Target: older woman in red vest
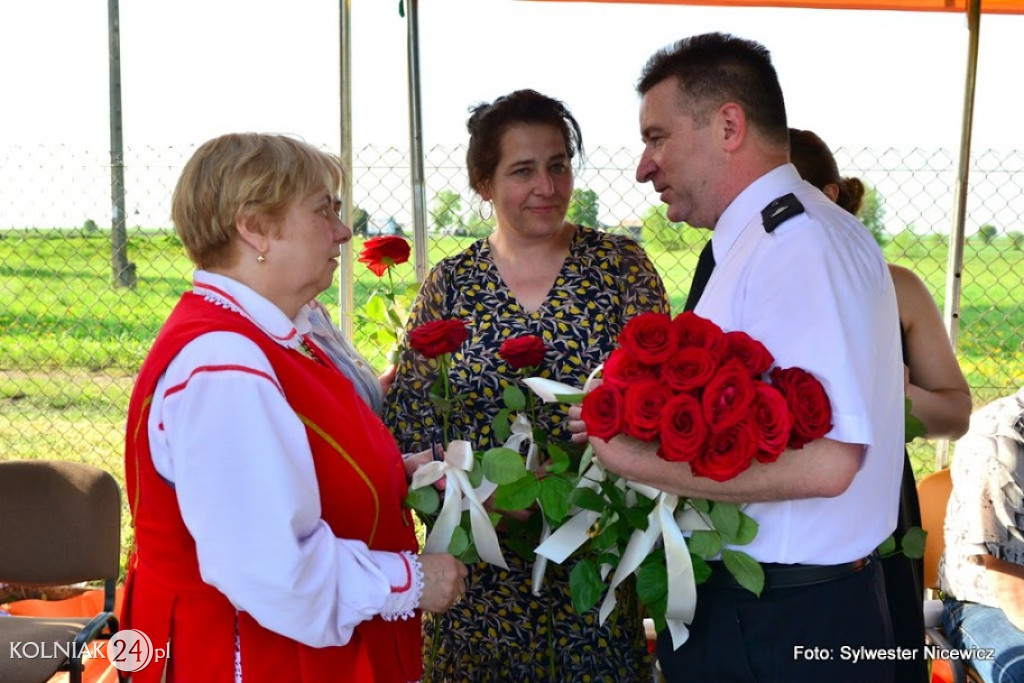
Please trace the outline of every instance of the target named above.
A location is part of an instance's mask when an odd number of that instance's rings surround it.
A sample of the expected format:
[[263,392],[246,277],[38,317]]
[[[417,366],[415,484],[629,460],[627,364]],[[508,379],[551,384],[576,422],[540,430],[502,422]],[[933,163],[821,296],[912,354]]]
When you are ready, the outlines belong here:
[[174,193],[172,214],[178,236],[196,267],[192,290],[185,293],[160,332],[137,378],[129,408],[126,453],[128,492],[135,528],[135,547],[130,562],[123,625],[144,632],[158,649],[170,642],[169,657],[136,671],[134,681],[200,681],[216,683],[352,681],[409,682],[421,677],[420,610],[444,611],[464,594],[466,568],[448,554],[418,555],[412,520],[403,505],[407,474],[394,439],[347,379],[309,338],[305,304],[330,286],[340,248],[352,235],[339,216],[340,161],[292,137],[233,133],[204,143],[187,163]]

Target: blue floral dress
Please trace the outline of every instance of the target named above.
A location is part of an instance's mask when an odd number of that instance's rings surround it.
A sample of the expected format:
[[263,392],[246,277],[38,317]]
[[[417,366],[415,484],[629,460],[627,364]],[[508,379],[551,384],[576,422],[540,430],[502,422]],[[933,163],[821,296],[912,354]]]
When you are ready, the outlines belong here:
[[[433,320],[458,317],[470,328],[470,337],[453,357],[452,391],[464,398],[453,417],[451,433],[483,449],[499,445],[490,423],[502,406],[503,389],[520,378],[496,353],[504,340],[525,335],[541,336],[549,350],[538,375],[580,387],[616,345],[616,339],[626,320],[644,311],[669,312],[664,285],[642,248],[630,239],[577,226],[561,271],[543,304],[533,313],[522,308],[501,278],[486,239],[439,263],[430,273],[419,294],[407,328]],[[549,564],[541,596],[532,595],[532,553],[539,531],[511,532],[499,525],[498,532],[509,567],[508,571],[483,563],[470,567],[466,599],[443,615],[425,617],[425,658],[434,660],[435,672],[423,681],[519,682],[650,681],[650,665],[641,619],[631,585],[620,588],[618,609],[601,627],[596,608],[579,615],[572,607],[568,578],[571,561],[564,566]],[[443,437],[428,393],[435,378],[434,364],[407,350],[400,361],[397,377],[385,400],[384,418],[404,452],[422,451]],[[538,425],[548,432],[550,442],[568,442],[564,406],[539,414]]]

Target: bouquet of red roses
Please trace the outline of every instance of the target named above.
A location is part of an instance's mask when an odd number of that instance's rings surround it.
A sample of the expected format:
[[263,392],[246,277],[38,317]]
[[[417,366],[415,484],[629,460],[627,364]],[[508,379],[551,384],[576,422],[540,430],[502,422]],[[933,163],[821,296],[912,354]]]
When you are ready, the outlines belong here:
[[820,381],[801,368],[770,369],[775,360],[765,346],[742,331],[724,332],[718,325],[689,311],[671,319],[665,314],[645,313],[630,320],[619,337],[620,347],[611,353],[603,369],[603,383],[583,399],[583,418],[591,435],[607,440],[620,433],[645,441],[660,441],[659,455],[666,460],[689,462],[694,474],[725,482],[747,469],[755,461],[773,463],[786,448],[798,449],[831,431],[831,405]]
[[[831,407],[824,388],[814,376],[799,368],[772,368],[775,359],[763,344],[741,331],[726,332],[713,322],[688,311],[673,319],[664,314],[644,313],[630,320],[619,335],[619,346],[604,364],[602,384],[583,397],[582,416],[589,434],[606,440],[621,434],[659,444],[658,455],[669,461],[688,462],[694,475],[725,481],[739,475],[755,462],[772,463],[788,448],[797,449],[831,431]],[[585,547],[569,578],[577,611],[591,609],[605,593],[600,619],[606,618],[614,606],[616,586],[635,572],[638,597],[644,602],[659,631],[668,624],[676,646],[685,641],[696,598],[695,586],[711,576],[707,560],[718,556],[739,583],[758,595],[764,586],[764,573],[755,560],[734,548],[752,542],[758,525],[735,504],[680,497],[613,476],[593,462],[571,497],[574,513],[537,551],[558,562]],[[604,579],[614,569],[610,582]]]

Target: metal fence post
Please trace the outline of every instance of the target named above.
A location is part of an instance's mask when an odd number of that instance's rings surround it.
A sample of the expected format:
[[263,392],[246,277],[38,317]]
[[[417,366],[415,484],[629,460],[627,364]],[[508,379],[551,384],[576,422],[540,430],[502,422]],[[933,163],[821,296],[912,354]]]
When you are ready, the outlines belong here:
[[128,261],[127,250],[123,141],[121,93],[119,22],[119,0],[108,0],[109,72],[110,108],[109,116],[110,132],[111,192],[112,209],[111,242],[113,277],[113,286],[134,288],[136,284],[135,264]]

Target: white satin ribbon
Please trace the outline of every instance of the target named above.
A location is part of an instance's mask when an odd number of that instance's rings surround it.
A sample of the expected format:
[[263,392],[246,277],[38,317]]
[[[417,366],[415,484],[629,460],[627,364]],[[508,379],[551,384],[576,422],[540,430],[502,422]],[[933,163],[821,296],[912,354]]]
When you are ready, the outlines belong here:
[[433,461],[418,468],[412,477],[411,488],[420,488],[431,485],[443,477],[446,481],[443,506],[427,539],[423,549],[425,553],[447,552],[454,532],[460,523],[463,504],[467,504],[470,515],[472,538],[481,559],[494,565],[507,569],[507,564],[500,549],[495,532],[488,515],[470,483],[467,474],[473,468],[474,462],[472,447],[466,440],[455,440],[449,444],[443,461]]
[[526,378],[522,381],[545,403],[554,403],[561,402],[558,395],[573,395],[588,392],[596,376],[603,369],[603,364],[596,367],[589,375],[582,389],[560,382],[544,378],[534,377]]
[[[580,508],[576,509],[565,522],[537,547],[535,553],[560,564],[581,546],[590,538],[589,532],[594,523],[601,517],[599,512]],[[604,468],[597,460],[593,460],[590,466],[584,473],[577,484],[577,488],[589,488],[595,491],[600,491],[600,483],[606,479],[607,474]]]
[[696,587],[693,568],[683,531],[706,530],[711,528],[697,512],[690,509],[678,510],[679,497],[645,485],[628,482],[628,486],[638,492],[655,500],[655,507],[649,515],[647,531],[635,530],[632,535],[622,556],[600,609],[600,623],[603,624],[616,605],[615,591],[619,584],[636,571],[653,549],[660,537],[665,548],[668,594],[665,617],[675,649],[687,641],[689,633],[687,625],[692,622],[696,605]]

